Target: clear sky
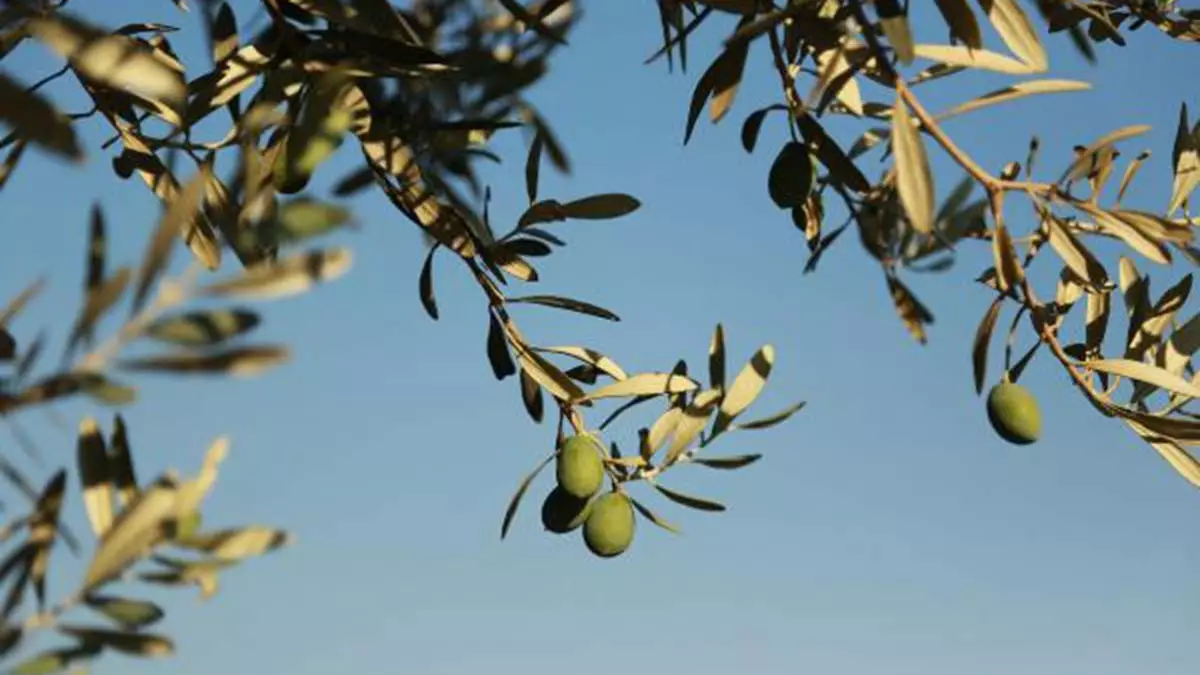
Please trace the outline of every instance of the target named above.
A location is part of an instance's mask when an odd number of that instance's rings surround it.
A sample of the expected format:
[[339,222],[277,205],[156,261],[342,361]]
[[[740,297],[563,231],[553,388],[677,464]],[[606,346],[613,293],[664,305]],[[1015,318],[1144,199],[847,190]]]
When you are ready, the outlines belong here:
[[[503,511],[520,478],[550,450],[554,429],[526,418],[513,380],[496,383],[485,358],[486,313],[480,293],[448,256],[436,262],[441,321],[426,318],[415,294],[423,251],[415,228],[374,193],[354,201],[364,229],[329,241],[353,245],[357,264],[349,276],[304,298],[265,304],[260,340],[287,339],[297,362],[259,379],[198,382],[141,377],[143,399],[127,411],[141,476],[174,466],[192,472],[215,435],[231,435],[231,454],[205,510],[210,524],[273,523],[295,531],[298,545],[227,573],[220,596],[203,606],[192,589],[152,594],[169,609],[161,630],[177,638],[179,655],[167,664],[102,659],[95,673],[264,674],[394,673],[526,675],[628,673],[795,675],[1065,675],[1192,674],[1200,619],[1200,495],[1118,422],[1097,416],[1051,361],[1037,359],[1023,379],[1039,396],[1047,419],[1042,443],[1017,449],[994,436],[971,384],[970,341],[991,294],[971,281],[989,262],[986,248],[964,255],[947,275],[905,278],[937,316],[928,347],[913,343],[894,314],[882,277],[850,231],[808,276],[803,238],[766,197],[765,174],[785,131],[772,117],[752,157],[742,151],[737,134],[745,114],[776,99],[762,44],[751,54],[752,77],[719,127],[702,120],[689,147],[681,147],[688,99],[720,36],[714,24],[693,47],[687,75],[641,64],[660,39],[653,3],[595,3],[535,97],[569,147],[576,171],[568,180],[545,170],[541,195],[566,199],[615,190],[637,195],[644,207],[622,221],[554,223],[568,247],[536,263],[543,280],[528,291],[570,295],[611,308],[624,319],[615,324],[536,307],[518,312],[524,332],[540,344],[589,344],[632,371],[669,369],[680,356],[702,371],[712,327],[724,321],[733,369],[766,341],[777,347],[776,373],[752,414],[767,414],[802,398],[810,405],[784,427],[728,436],[712,453],[764,452],[762,462],[732,474],[685,468],[670,473],[666,484],[729,504],[723,515],[688,511],[640,488],[636,494],[686,531],[680,538],[642,522],[628,554],[606,562],[589,557],[578,538],[542,534],[536,511],[552,474],[537,481],[505,543],[497,537]],[[1086,66],[1062,34],[1049,39],[1054,77],[1089,79],[1095,90],[1011,103],[947,125],[985,167],[1023,159],[1030,132],[1043,138],[1045,176],[1058,176],[1070,150],[1122,125],[1148,123],[1154,131],[1125,147],[1127,159],[1148,146],[1156,153],[1129,202],[1157,210],[1168,200],[1170,146],[1182,97],[1199,113],[1200,98],[1181,84],[1197,63],[1193,50],[1147,28],[1130,36],[1130,48],[1101,47],[1102,69]],[[43,326],[62,338],[79,299],[88,209],[98,199],[108,215],[114,262],[136,264],[159,207],[137,179],[122,184],[98,146],[108,129],[89,121],[90,163],[71,170],[33,151],[0,198],[5,244],[0,291],[10,297],[39,273],[54,274],[52,286],[15,328],[27,341]],[[197,20],[165,3],[110,3],[72,2],[112,27],[136,18],[184,27],[174,46],[189,63],[204,64]],[[512,223],[525,207],[522,136],[514,132],[496,145],[508,163],[488,170],[495,223]],[[82,402],[58,408],[66,427],[38,412],[23,418],[52,463],[73,462],[73,429],[81,415],[112,413]],[[1000,86],[1006,77],[952,79],[921,90],[934,111]],[[42,49],[29,44],[3,64],[28,83],[58,68]],[[66,594],[82,565],[60,546],[50,594]],[[933,152],[940,201],[958,178],[941,153]],[[76,532],[87,531],[77,491],[66,505]],[[47,476],[2,437],[3,451],[39,477]],[[313,183],[318,195],[345,172],[334,167]],[[925,21],[918,35],[938,41],[945,31]],[[1153,280],[1158,294],[1179,271]]]

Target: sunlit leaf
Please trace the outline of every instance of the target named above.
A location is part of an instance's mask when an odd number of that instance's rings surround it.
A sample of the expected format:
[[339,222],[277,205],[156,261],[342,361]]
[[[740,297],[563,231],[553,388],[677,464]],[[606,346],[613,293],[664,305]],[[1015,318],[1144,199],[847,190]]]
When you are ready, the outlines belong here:
[[596,400],[605,398],[676,394],[691,391],[699,387],[699,383],[685,376],[669,373],[647,372],[636,374],[593,390],[581,398],[585,400]]
[[276,367],[290,360],[290,349],[279,345],[247,345],[204,354],[180,353],[127,359],[118,362],[118,366],[125,370],[139,372],[153,372],[167,374],[205,374],[247,377],[257,375],[271,368]]
[[919,232],[926,234],[932,232],[935,203],[933,176],[919,131],[913,124],[906,104],[901,96],[897,96],[893,110],[892,136],[896,162],[897,188],[902,203],[912,225]]
[[143,491],[120,513],[113,525],[101,539],[85,574],[84,588],[91,589],[111,580],[165,539],[165,526],[174,514],[177,489],[173,483],[161,480]]

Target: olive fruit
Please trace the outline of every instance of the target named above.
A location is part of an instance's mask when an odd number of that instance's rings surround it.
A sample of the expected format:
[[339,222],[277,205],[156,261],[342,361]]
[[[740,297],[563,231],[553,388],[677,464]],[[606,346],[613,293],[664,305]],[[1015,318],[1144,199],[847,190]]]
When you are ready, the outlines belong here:
[[1007,441],[1017,445],[1027,445],[1039,440],[1041,433],[1041,417],[1037,400],[1026,388],[1014,383],[1005,381],[994,386],[989,393],[986,404],[989,421],[997,434]]
[[625,552],[632,542],[635,531],[635,516],[632,504],[628,496],[619,492],[610,492],[595,498],[588,510],[588,514],[583,525],[583,539],[590,552],[601,558],[610,558],[618,556]]
[[556,475],[558,486],[567,494],[578,499],[587,499],[596,493],[602,486],[605,473],[598,443],[592,437],[582,434],[567,438],[561,447],[557,458]]
[[548,531],[558,534],[565,534],[574,530],[583,524],[589,512],[588,507],[590,503],[588,499],[579,499],[567,493],[560,487],[555,487],[547,495],[542,504],[541,516],[543,527]]

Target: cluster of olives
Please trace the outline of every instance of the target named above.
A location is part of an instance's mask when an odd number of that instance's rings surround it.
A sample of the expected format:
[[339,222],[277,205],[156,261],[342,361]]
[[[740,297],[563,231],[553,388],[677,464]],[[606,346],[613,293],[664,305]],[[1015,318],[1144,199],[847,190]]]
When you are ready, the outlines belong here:
[[590,552],[599,557],[612,558],[624,553],[632,543],[635,530],[635,516],[632,503],[627,495],[616,489],[601,493],[606,473],[603,465],[602,448],[597,440],[585,433],[567,438],[560,447],[556,460],[556,484],[543,501],[541,516],[544,529],[557,534],[565,534],[581,528],[583,541]]
[[993,428],[999,436],[1010,443],[1018,445],[1026,445],[1036,442],[1041,436],[1041,415],[1037,400],[1029,390],[1015,383],[1006,380],[994,385],[989,394],[986,405],[988,418]]

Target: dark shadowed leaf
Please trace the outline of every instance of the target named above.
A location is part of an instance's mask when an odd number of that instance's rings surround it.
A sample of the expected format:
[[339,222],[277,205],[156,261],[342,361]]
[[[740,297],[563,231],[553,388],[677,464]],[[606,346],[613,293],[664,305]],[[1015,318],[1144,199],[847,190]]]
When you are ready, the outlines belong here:
[[761,459],[762,454],[750,454],[744,455],[725,457],[693,457],[690,462],[714,469],[729,470],[735,470],[749,465]]
[[655,489],[673,502],[698,510],[713,512],[721,512],[726,510],[726,507],[721,503],[684,494],[677,491],[666,488],[656,483],[652,483]]
[[673,524],[663,519],[637,500],[631,497],[630,500],[636,510],[648,521],[674,534],[681,534],[681,530]]
[[535,380],[529,376],[525,370],[521,369],[519,373],[519,381],[523,403],[527,412],[534,421],[539,423],[543,420],[544,412],[544,400],[540,388]]
[[146,247],[139,273],[131,309],[135,313],[141,309],[147,299],[152,285],[162,274],[169,264],[171,249],[177,235],[187,236],[190,224],[197,214],[206,193],[207,177],[203,172],[198,172],[183,189],[170,198],[155,230]]
[[175,654],[174,642],[163,636],[131,632],[123,632],[70,625],[59,626],[59,632],[76,638],[83,642],[98,644],[104,647],[127,655],[143,657],[165,657]]
[[526,190],[530,205],[535,203],[538,193],[541,158],[544,145],[544,140],[541,133],[535,133],[529,152],[525,166],[525,172]]
[[715,328],[710,342],[709,353],[709,368],[710,386],[716,389],[722,389],[725,385],[726,353],[724,331],[722,324],[718,323]]
[[568,202],[562,205],[563,212],[568,218],[583,219],[611,219],[621,217],[636,210],[641,206],[640,201],[629,195],[620,193],[596,194],[595,195]]
[[438,244],[431,246],[425,257],[420,274],[418,287],[420,300],[426,312],[432,319],[437,320],[439,315],[433,283],[433,260]]
[[507,303],[524,303],[535,304],[578,312],[613,321],[620,321],[619,317],[614,313],[606,309],[593,304],[565,297],[546,295],[532,295],[534,296],[511,297],[507,299]]
[[511,355],[502,325],[493,313],[489,312],[489,325],[486,344],[487,348],[487,354],[493,373],[497,380],[501,380],[516,373],[517,369]]
[[501,528],[501,539],[503,540],[506,536],[519,507],[521,500],[532,482],[536,477],[547,465],[553,461],[557,453],[553,453],[540,462],[532,471],[523,478],[506,509]]
[[88,416],[80,424],[77,443],[77,463],[85,510],[94,533],[97,537],[101,537],[111,526],[114,518],[112,477],[109,468],[109,456],[106,442],[95,420]]
[[977,394],[981,394],[984,386],[986,376],[988,352],[991,336],[1004,301],[1004,296],[999,296],[994,299],[977,328],[973,344],[972,355],[974,382]]
[[108,445],[110,454],[109,459],[109,470],[116,492],[117,501],[123,506],[129,504],[136,497],[139,490],[131,455],[127,424],[121,414],[116,414]]
[[802,401],[791,405],[784,409],[778,412],[768,416],[754,420],[735,423],[730,426],[731,429],[739,430],[755,430],[769,428],[781,423],[806,407],[806,402]]

